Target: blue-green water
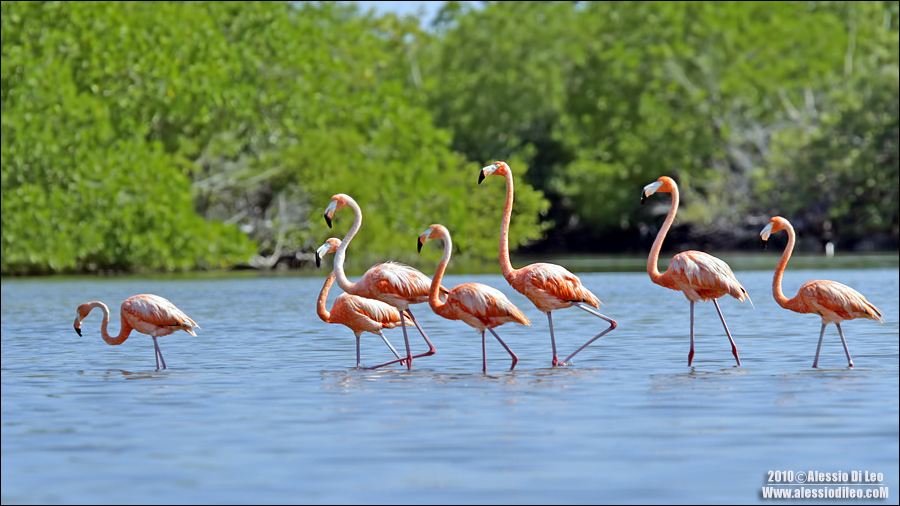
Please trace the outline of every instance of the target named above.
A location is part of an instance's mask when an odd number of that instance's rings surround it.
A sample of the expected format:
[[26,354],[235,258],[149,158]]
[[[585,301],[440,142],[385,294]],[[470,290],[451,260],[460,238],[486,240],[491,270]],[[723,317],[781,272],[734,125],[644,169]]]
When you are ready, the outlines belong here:
[[[881,472],[889,499],[873,502],[898,504],[898,290],[898,268],[787,270],[784,288],[790,297],[808,279],[830,279],[854,286],[885,313],[884,323],[858,319],[842,325],[856,366],[849,370],[835,327],[829,325],[818,369],[811,369],[821,319],[784,310],[771,299],[771,270],[735,271],[753,299],[755,307],[724,298],[719,301],[741,355],[742,366],[736,367],[713,304],[697,304],[695,366],[688,368],[689,304],[682,294],[652,284],[645,272],[580,273],[581,280],[604,301],[601,311],[618,321],[618,328],[579,354],[573,366],[552,369],[547,319],[497,275],[446,276],[445,286],[476,280],[500,289],[533,320],[531,328],[509,323],[496,329],[521,359],[512,373],[507,353],[491,338],[488,342],[488,375],[481,373],[481,336],[461,322],[440,319],[423,303],[412,308],[438,349],[436,355],[416,360],[413,369],[356,370],[352,331],[318,320],[314,303],[325,277],[162,278],[4,279],[2,294],[2,503],[15,503],[720,503],[771,503],[761,495],[770,471]],[[100,299],[112,307],[111,333],[119,332],[118,304],[136,293],[154,293],[168,298],[203,326],[196,338],[181,332],[159,339],[169,370],[155,371],[151,338],[136,333],[121,346],[108,346],[99,337],[100,313],[95,311],[85,321],[83,338],[71,328],[78,304]],[[569,308],[553,313],[560,356],[567,355],[606,325],[579,309]],[[376,335],[362,336],[362,363],[372,365],[393,357]],[[403,346],[400,328],[385,331],[396,347]],[[411,332],[413,352],[426,349],[423,340]],[[340,290],[332,289],[329,307]]]

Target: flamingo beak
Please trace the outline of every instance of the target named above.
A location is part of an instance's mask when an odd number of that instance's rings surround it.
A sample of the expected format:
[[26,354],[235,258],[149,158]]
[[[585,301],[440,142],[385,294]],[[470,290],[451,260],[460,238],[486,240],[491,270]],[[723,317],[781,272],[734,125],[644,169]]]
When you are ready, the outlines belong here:
[[325,211],[324,216],[326,222],[329,228],[332,228],[332,218],[335,211],[337,207],[337,201],[332,200],[329,204]]
[[321,260],[329,251],[331,245],[327,242],[321,246],[316,250],[315,255],[316,264],[317,268],[320,268]]
[[480,184],[485,178],[493,173],[498,167],[496,163],[489,165],[482,168],[479,173],[479,177],[478,184]]
[[417,252],[421,252],[422,247],[433,231],[433,228],[430,227],[419,236],[417,240]]
[[769,222],[760,233],[760,236],[763,241],[767,241],[769,237],[772,232],[773,224],[772,222]]
[[74,329],[79,336],[82,337],[81,326],[81,319],[80,315],[77,315],[73,325]]
[[760,233],[760,240],[762,244],[764,250],[766,250],[767,242],[772,230],[773,224],[771,221],[766,226]]
[[653,194],[662,186],[662,182],[656,180],[656,182],[646,185],[642,191],[641,196],[641,205],[644,205],[648,197]]

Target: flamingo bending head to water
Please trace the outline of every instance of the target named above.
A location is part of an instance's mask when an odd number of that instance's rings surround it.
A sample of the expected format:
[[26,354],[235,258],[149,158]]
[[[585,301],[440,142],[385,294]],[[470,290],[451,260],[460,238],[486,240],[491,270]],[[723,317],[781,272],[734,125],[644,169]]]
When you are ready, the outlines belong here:
[[673,257],[666,272],[660,273],[657,266],[662,243],[675,218],[679,202],[679,192],[676,182],[670,177],[662,176],[655,182],[645,186],[641,195],[641,205],[645,203],[646,199],[655,193],[671,193],[672,197],[671,206],[666,218],[654,242],[648,258],[647,269],[652,281],[661,286],[675,290],[682,291],[691,304],[690,313],[691,344],[687,364],[691,366],[694,353],[694,305],[697,300],[713,301],[731,345],[733,354],[739,366],[740,362],[737,349],[716,299],[725,295],[730,295],[741,301],[751,301],[747,292],[734,275],[730,267],[723,261],[704,252],[691,250],[682,252]]
[[[538,309],[547,314],[549,324],[552,350],[552,366],[560,366],[568,364],[577,353],[596,340],[616,328],[617,322],[592,308],[600,307],[600,300],[582,284],[579,278],[561,266],[549,263],[535,263],[515,270],[511,264],[509,250],[509,232],[514,196],[513,174],[508,164],[502,161],[498,161],[481,169],[479,173],[479,184],[487,177],[492,175],[503,176],[506,181],[506,201],[501,222],[499,254],[500,265],[503,275],[513,288],[527,297]],[[608,322],[609,327],[593,337],[562,361],[558,360],[554,335],[551,311],[569,307],[573,305]]]
[[450,320],[460,320],[480,331],[482,339],[483,363],[483,372],[486,373],[485,329],[489,330],[510,355],[512,362],[510,370],[514,369],[518,358],[493,329],[505,323],[516,322],[525,325],[530,325],[528,318],[500,291],[490,286],[479,283],[464,283],[451,288],[444,302],[439,299],[439,288],[450,259],[452,250],[452,241],[449,231],[441,224],[433,224],[418,237],[417,248],[420,253],[423,244],[430,239],[441,239],[444,244],[444,252],[432,281],[428,302],[435,313]]
[[811,313],[819,315],[822,320],[822,325],[814,362],[812,367],[816,369],[826,325],[831,322],[837,326],[848,362],[848,367],[854,367],[840,324],[844,321],[859,318],[866,318],[882,322],[883,313],[855,289],[837,282],[825,280],[812,280],[802,285],[794,298],[788,299],[784,294],[782,288],[782,280],[785,269],[794,248],[796,240],[795,231],[788,220],[780,216],[774,216],[760,233],[761,239],[767,241],[771,235],[782,230],[787,231],[788,241],[780,261],[775,271],[773,281],[773,296],[780,306],[798,313]]
[[110,319],[110,313],[107,305],[99,301],[84,303],[77,308],[77,314],[74,324],[74,328],[78,335],[82,335],[81,328],[83,319],[95,308],[100,308],[103,313],[103,318],[101,324],[101,338],[110,345],[118,345],[123,343],[129,336],[132,330],[150,335],[153,340],[155,351],[156,367],[166,369],[166,365],[157,342],[157,337],[168,335],[178,330],[182,330],[196,337],[193,327],[201,328],[194,321],[168,300],[160,296],[149,294],[139,294],[128,298],[121,305],[120,311],[121,319],[121,326],[120,333],[114,337],[110,336],[108,332],[108,326]]
[[[361,367],[360,360],[360,337],[363,332],[370,332],[379,336],[402,363],[406,363],[383,333],[381,329],[390,329],[401,325],[401,316],[399,311],[394,307],[378,300],[361,297],[346,293],[341,293],[335,300],[330,311],[325,307],[330,288],[336,279],[333,269],[325,282],[317,300],[317,315],[326,323],[343,324],[354,332],[356,340],[356,364],[357,368]],[[319,260],[327,254],[336,252],[341,244],[341,240],[336,238],[329,238],[323,245],[318,248],[315,255],[317,268],[321,265]],[[412,321],[405,321],[405,325],[412,325]],[[376,365],[370,369],[380,367]]]

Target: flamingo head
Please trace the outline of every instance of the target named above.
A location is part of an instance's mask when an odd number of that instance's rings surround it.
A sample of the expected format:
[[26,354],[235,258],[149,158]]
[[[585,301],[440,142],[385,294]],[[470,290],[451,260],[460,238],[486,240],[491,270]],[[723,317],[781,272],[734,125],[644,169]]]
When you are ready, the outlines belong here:
[[434,239],[441,238],[446,241],[449,237],[449,232],[443,225],[437,224],[433,224],[418,237],[417,244],[417,251],[420,252],[423,245],[428,239]]
[[76,318],[73,325],[76,332],[79,336],[82,336],[81,328],[81,324],[82,320],[86,317],[93,307],[90,303],[86,303],[79,306],[77,310]]
[[318,248],[315,253],[316,265],[318,269],[320,266],[321,259],[327,254],[336,252],[342,243],[340,239],[332,237],[332,238],[327,239],[325,243]]
[[777,232],[791,228],[791,226],[787,219],[780,216],[776,216],[771,218],[769,222],[760,233],[760,237],[765,249],[766,240],[768,240],[771,235]]
[[325,211],[324,216],[326,222],[330,229],[332,226],[332,219],[335,211],[350,204],[353,200],[349,195],[341,193],[334,195]]
[[511,175],[511,170],[507,163],[502,161],[497,161],[492,164],[484,167],[480,170],[478,183],[480,184],[485,178],[493,174],[502,176]]
[[677,190],[677,185],[673,179],[667,176],[661,176],[658,180],[644,187],[641,194],[641,205],[644,205],[648,197],[657,192],[664,192],[671,193]]

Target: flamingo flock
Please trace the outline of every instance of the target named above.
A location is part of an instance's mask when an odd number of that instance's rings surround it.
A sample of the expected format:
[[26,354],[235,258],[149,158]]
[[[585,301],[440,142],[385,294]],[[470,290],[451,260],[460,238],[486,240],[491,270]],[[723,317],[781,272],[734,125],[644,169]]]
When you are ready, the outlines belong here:
[[[432,278],[407,265],[391,261],[375,264],[356,282],[351,282],[345,274],[344,265],[348,247],[361,227],[363,213],[357,202],[348,195],[339,192],[332,197],[324,212],[325,222],[331,229],[334,213],[347,206],[353,211],[354,221],[343,239],[331,237],[315,251],[317,268],[325,255],[334,253],[333,266],[316,300],[316,313],[323,322],[344,325],[354,333],[356,340],[356,367],[361,369],[360,338],[365,331],[379,335],[396,359],[366,369],[375,369],[398,363],[410,370],[414,359],[435,355],[437,350],[409,307],[427,301],[434,314],[450,320],[460,320],[480,332],[482,343],[482,372],[487,373],[485,330],[489,331],[511,357],[510,371],[514,370],[519,358],[494,329],[506,323],[532,325],[527,316],[499,290],[481,283],[463,283],[449,289],[441,284],[452,254],[452,241],[449,229],[434,223],[417,238],[417,251],[429,240],[441,239],[444,253]],[[514,197],[513,173],[507,162],[497,161],[479,170],[478,185],[491,175],[504,177],[506,186],[506,199],[500,223],[499,262],[502,274],[512,289],[525,296],[538,310],[547,315],[552,350],[551,367],[570,366],[574,355],[618,327],[615,320],[599,312],[600,300],[571,272],[559,265],[548,263],[535,263],[516,269],[510,264],[509,233]],[[650,250],[646,267],[651,282],[683,293],[690,303],[690,347],[687,366],[692,367],[694,355],[694,308],[697,301],[712,301],[720,318],[737,366],[741,365],[737,347],[717,301],[726,294],[753,305],[749,295],[726,262],[702,251],[684,251],[673,256],[665,272],[659,272],[658,263],[662,244],[675,219],[679,204],[678,186],[672,178],[664,176],[642,188],[640,203],[657,193],[671,193],[671,207]],[[759,234],[764,243],[773,234],[785,230],[789,239],[773,277],[773,296],[778,305],[793,312],[818,314],[823,321],[812,367],[817,368],[825,329],[828,323],[835,323],[850,367],[854,366],[841,326],[842,321],[861,318],[883,322],[883,313],[856,290],[835,281],[813,280],[801,286],[796,296],[788,299],[782,291],[783,274],[796,242],[795,231],[787,219],[775,215]],[[107,329],[110,319],[109,307],[99,300],[78,306],[74,327],[80,337],[83,321],[95,307],[102,310],[101,337],[110,345],[121,345],[134,330],[152,336],[157,369],[167,369],[156,338],[182,330],[194,336],[199,325],[167,299],[153,294],[140,294],[127,298],[120,307],[121,328],[117,337],[110,336]],[[551,312],[573,306],[583,310],[609,324],[562,360],[558,356]],[[412,354],[406,326],[415,326],[429,350]],[[397,351],[382,331],[400,326],[403,332],[405,355]],[[343,291],[328,310],[326,303],[330,289],[335,282]]]

